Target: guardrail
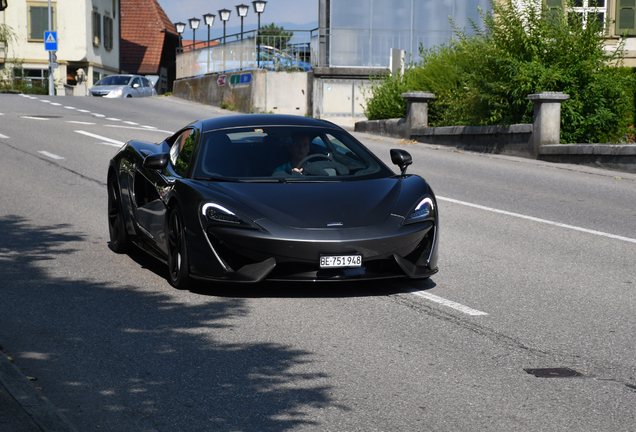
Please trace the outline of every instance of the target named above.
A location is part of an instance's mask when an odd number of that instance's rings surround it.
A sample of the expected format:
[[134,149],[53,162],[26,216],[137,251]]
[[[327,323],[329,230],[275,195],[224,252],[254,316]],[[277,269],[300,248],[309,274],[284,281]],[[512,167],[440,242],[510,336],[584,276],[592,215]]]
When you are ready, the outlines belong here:
[[200,76],[205,74],[230,72],[243,70],[258,69],[296,71],[311,70],[313,64],[312,59],[317,57],[318,44],[317,29],[312,30],[286,30],[281,34],[274,35],[268,34],[266,30],[247,32],[229,35],[224,38],[219,38],[209,41],[198,41],[194,44],[178,49],[176,62],[177,70],[177,79]]

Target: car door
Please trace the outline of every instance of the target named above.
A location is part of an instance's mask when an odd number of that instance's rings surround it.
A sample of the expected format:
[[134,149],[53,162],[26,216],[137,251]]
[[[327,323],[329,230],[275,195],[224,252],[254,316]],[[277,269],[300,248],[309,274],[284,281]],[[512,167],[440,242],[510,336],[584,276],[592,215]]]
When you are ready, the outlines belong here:
[[184,176],[189,170],[192,157],[197,138],[196,130],[192,128],[183,131],[174,141],[170,149],[170,160],[169,165],[165,170],[145,169],[137,170],[134,176],[133,185],[135,209],[135,217],[142,232],[156,248],[166,253],[165,220],[167,208],[165,203],[162,199],[174,184],[177,179]]
[[153,95],[152,92],[152,88],[150,83],[148,79],[144,77],[141,77],[142,86],[144,90],[144,97],[148,97]]
[[131,91],[132,97],[143,97],[144,95],[144,88],[142,84],[141,79],[140,77],[134,77],[130,85],[131,87]]

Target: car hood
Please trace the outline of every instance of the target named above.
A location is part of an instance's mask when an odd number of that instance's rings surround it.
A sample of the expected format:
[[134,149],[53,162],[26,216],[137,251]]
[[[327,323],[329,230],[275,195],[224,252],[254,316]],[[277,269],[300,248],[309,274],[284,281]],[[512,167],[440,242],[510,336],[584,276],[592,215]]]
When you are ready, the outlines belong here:
[[108,85],[104,86],[94,86],[90,88],[90,91],[93,92],[107,93],[113,90],[117,90],[117,89],[125,87],[126,86],[118,85]]
[[312,183],[306,182],[268,183],[216,183],[213,187],[241,202],[275,223],[294,228],[325,228],[329,226],[345,228],[355,228],[376,225],[381,223],[388,218],[395,206],[401,189],[401,183],[396,179],[384,179],[337,182]]

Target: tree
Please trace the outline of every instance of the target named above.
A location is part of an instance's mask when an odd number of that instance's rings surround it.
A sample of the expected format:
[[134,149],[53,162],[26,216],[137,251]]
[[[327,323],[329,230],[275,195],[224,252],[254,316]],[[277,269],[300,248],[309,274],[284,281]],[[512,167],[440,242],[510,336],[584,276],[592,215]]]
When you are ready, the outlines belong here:
[[533,105],[527,98],[528,94],[546,91],[560,91],[570,95],[570,99],[563,103],[561,117],[561,142],[579,143],[592,142],[609,142],[627,134],[628,127],[634,123],[634,98],[635,80],[631,69],[622,67],[623,46],[622,42],[614,52],[607,52],[604,41],[604,24],[590,19],[584,26],[581,20],[565,18],[572,2],[566,1],[566,10],[558,10],[560,19],[556,19],[543,8],[542,3],[534,0],[491,0],[491,13],[482,12],[483,29],[472,23],[471,35],[465,30],[454,27],[455,36],[447,44],[427,50],[420,49],[421,62],[409,66],[404,76],[391,76],[375,80],[368,93],[371,97],[367,104],[368,118],[383,118],[384,112],[398,108],[405,113],[405,104],[399,95],[402,91],[417,90],[433,92],[438,97],[429,104],[429,125],[434,126],[457,125],[480,125],[532,123]]
[[261,44],[274,47],[280,49],[284,48],[293,35],[293,32],[288,31],[284,31],[285,28],[276,26],[273,22],[270,25],[262,26],[259,32],[259,38],[258,42]]

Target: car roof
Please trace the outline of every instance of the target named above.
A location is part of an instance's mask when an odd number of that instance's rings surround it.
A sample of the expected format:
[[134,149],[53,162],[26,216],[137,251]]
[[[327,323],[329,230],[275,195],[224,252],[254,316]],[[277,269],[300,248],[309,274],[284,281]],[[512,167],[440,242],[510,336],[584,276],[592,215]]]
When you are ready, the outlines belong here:
[[298,126],[327,128],[341,131],[340,127],[328,121],[324,120],[292,115],[274,114],[243,114],[206,119],[201,121],[203,131],[239,127],[281,126]]

